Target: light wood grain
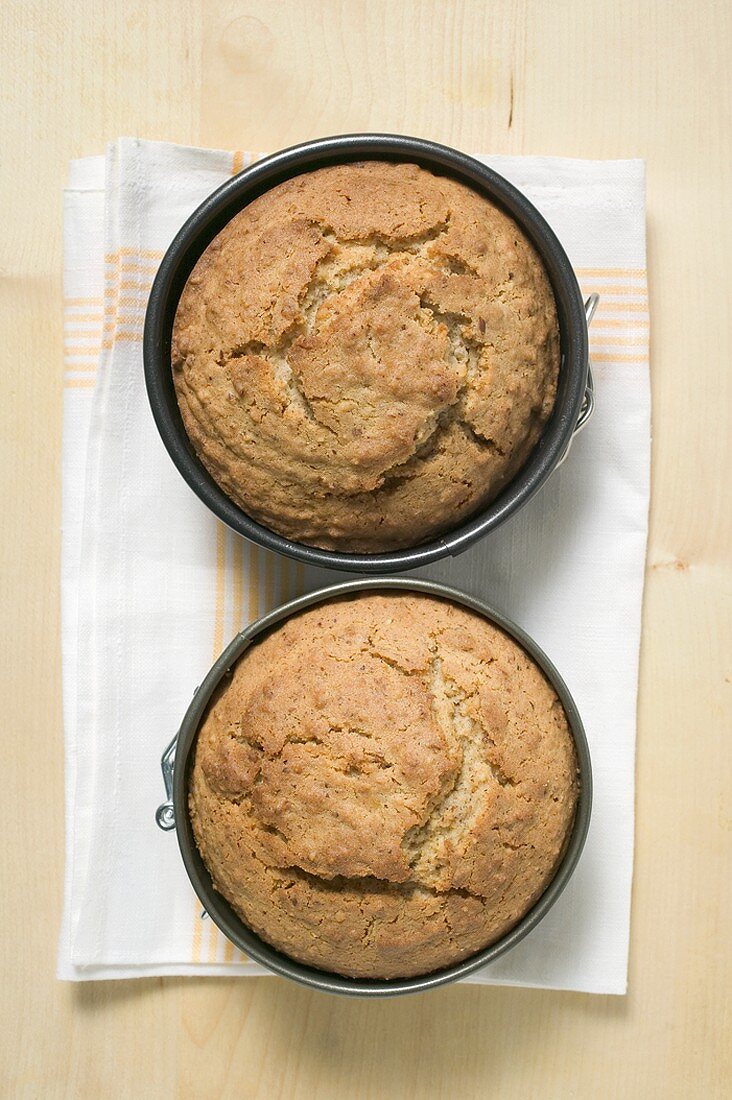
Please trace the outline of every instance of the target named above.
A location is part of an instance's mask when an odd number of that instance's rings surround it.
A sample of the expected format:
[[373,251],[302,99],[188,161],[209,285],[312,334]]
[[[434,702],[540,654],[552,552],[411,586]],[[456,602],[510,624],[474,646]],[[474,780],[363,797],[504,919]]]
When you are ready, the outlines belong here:
[[[730,371],[732,11],[729,3],[555,2],[268,2],[260,0],[5,1],[2,11],[0,312],[2,316],[2,526],[0,557],[3,698],[2,991],[0,998],[0,1093],[14,1097],[599,1097],[723,1097],[732,1094],[729,1018],[731,636]],[[430,136],[470,150],[647,158],[653,393],[653,490],[639,707],[637,827],[630,993],[621,999],[467,987],[381,1004],[331,1000],[270,979],[61,985],[53,977],[61,898],[63,823],[58,587],[61,387],[60,196],[69,157],[96,152],[119,133],[236,148],[272,149],[315,135],[372,128]]]

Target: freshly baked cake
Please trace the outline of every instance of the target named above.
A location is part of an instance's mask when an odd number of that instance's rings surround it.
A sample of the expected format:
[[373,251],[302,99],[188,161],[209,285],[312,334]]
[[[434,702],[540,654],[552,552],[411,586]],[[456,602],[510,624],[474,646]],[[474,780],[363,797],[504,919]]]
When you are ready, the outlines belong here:
[[538,255],[512,219],[481,195],[453,179],[434,175],[413,164],[369,162],[328,167],[295,177],[257,198],[226,225],[197,262],[180,299],[171,340],[174,381],[184,425],[199,457],[222,489],[250,516],[293,541],[346,552],[378,552],[415,545],[448,530],[491,501],[524,464],[549,417],[555,398],[560,358],[557,314],[551,287]]
[[334,600],[300,613],[247,650],[212,701],[198,733],[189,791],[190,814],[197,844],[216,888],[257,935],[300,962],[349,976],[387,979],[430,972],[466,958],[508,932],[542,894],[555,871],[573,822],[579,785],[574,743],[562,705],[540,669],[514,641],[479,615],[427,595],[384,592]]

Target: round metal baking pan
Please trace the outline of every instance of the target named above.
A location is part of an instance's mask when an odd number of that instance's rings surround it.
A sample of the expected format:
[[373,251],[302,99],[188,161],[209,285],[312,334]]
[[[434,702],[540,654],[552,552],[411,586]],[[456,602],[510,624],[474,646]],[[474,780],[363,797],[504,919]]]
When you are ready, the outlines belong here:
[[[157,822],[162,829],[175,828],[185,867],[202,905],[219,928],[245,954],[274,973],[326,992],[368,996],[383,996],[424,991],[462,978],[507,952],[537,925],[563,891],[580,857],[589,826],[592,798],[592,782],[590,754],[582,722],[575,704],[560,675],[545,654],[525,632],[500,613],[476,599],[438,583],[404,578],[367,578],[330,586],[289,602],[247,627],[230,643],[197,690],[178,733],[163,755],[162,765],[168,798],[157,810]],[[189,767],[198,728],[214,692],[252,642],[263,633],[297,612],[327,600],[354,593],[386,589],[428,594],[460,604],[480,614],[514,638],[543,670],[564,707],[576,747],[579,770],[579,798],[572,830],[559,866],[547,889],[525,916],[502,938],[471,957],[445,969],[412,978],[383,980],[353,979],[304,965],[274,949],[248,928],[222,896],[217,893],[197,849],[188,812]]]
[[[163,441],[175,465],[194,492],[230,528],[259,545],[307,563],[344,570],[380,574],[403,571],[461,552],[509,518],[537,492],[566,454],[574,432],[586,420],[591,410],[587,320],[581,293],[573,269],[557,237],[533,204],[507,180],[475,159],[448,147],[417,138],[378,134],[357,134],[315,140],[274,154],[249,167],[214,191],[188,219],[167,250],[152,286],[146,314],[143,348],[146,384],[152,412]],[[253,520],[224,493],[199,460],[185,430],[176,400],[170,358],[172,328],[179,299],[188,277],[201,254],[229,220],[255,198],[290,177],[328,165],[366,159],[415,162],[437,174],[450,175],[487,196],[510,214],[533,244],[543,261],[555,295],[560,328],[561,364],[555,408],[538,443],[525,465],[493,502],[443,536],[408,549],[378,554],[351,554],[318,549],[285,538]]]

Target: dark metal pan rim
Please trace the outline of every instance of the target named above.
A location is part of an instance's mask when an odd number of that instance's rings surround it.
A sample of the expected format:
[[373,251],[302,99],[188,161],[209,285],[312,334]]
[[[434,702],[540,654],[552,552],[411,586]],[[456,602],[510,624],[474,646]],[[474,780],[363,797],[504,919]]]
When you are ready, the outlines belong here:
[[[592,800],[592,776],[589,749],[582,721],[573,699],[560,674],[531,636],[500,612],[480,600],[437,582],[407,578],[364,578],[322,588],[278,607],[239,633],[221,655],[195,693],[179,731],[162,759],[168,799],[158,810],[157,821],[163,829],[175,828],[183,861],[196,894],[209,915],[224,934],[248,956],[272,972],[321,991],[362,996],[385,996],[424,991],[464,978],[511,949],[536,926],[560,896],[579,860],[589,828]],[[409,978],[382,980],[352,979],[304,965],[276,950],[251,931],[216,891],[196,847],[188,812],[187,796],[191,751],[202,719],[213,693],[254,639],[299,611],[326,601],[361,591],[390,590],[425,593],[457,603],[482,615],[514,638],[538,664],[555,690],[565,710],[576,747],[579,769],[579,797],[573,826],[561,860],[549,885],[535,904],[505,936],[462,962],[432,973]]]
[[[589,366],[587,322],[580,290],[570,262],[553,231],[532,203],[503,177],[474,158],[449,147],[415,137],[370,133],[329,137],[294,146],[257,162],[220,186],[191,215],[169,246],[153,283],[146,314],[143,344],[146,384],[152,412],[165,447],[189,486],[219,519],[235,531],[263,547],[313,565],[380,574],[414,568],[463,551],[505,521],[534,496],[565,456],[581,417],[587,415]],[[207,245],[233,216],[258,195],[290,177],[319,167],[367,158],[412,161],[438,173],[452,175],[502,205],[536,247],[552,284],[559,317],[562,359],[556,405],[541,438],[526,464],[493,502],[443,536],[411,548],[376,554],[356,554],[323,550],[284,538],[251,518],[230,499],[207,472],[190,443],[177,406],[170,364],[170,341],[176,308],[187,277]]]

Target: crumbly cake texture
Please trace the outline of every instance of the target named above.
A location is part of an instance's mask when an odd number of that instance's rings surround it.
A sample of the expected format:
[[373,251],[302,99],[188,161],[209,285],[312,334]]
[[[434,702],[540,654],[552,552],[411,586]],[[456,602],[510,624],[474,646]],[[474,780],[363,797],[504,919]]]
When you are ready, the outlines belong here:
[[347,552],[378,552],[418,544],[451,528],[494,498],[527,460],[554,405],[559,367],[558,322],[553,294],[540,259],[513,220],[476,191],[411,164],[368,162],[324,168],[293,178],[256,199],[229,222],[200,258],[182,293],[171,342],[174,382],[185,428],[201,460],[224,491],[254,519],[294,541]]
[[466,958],[509,931],[548,887],[573,823],[578,789],[578,772],[573,740],[561,702],[539,668],[512,639],[481,617],[456,605],[426,595],[370,593],[332,601],[300,613],[246,651],[213,700],[198,733],[188,801],[195,839],[216,888],[260,937],[300,962],[348,976],[386,979],[427,973]]

